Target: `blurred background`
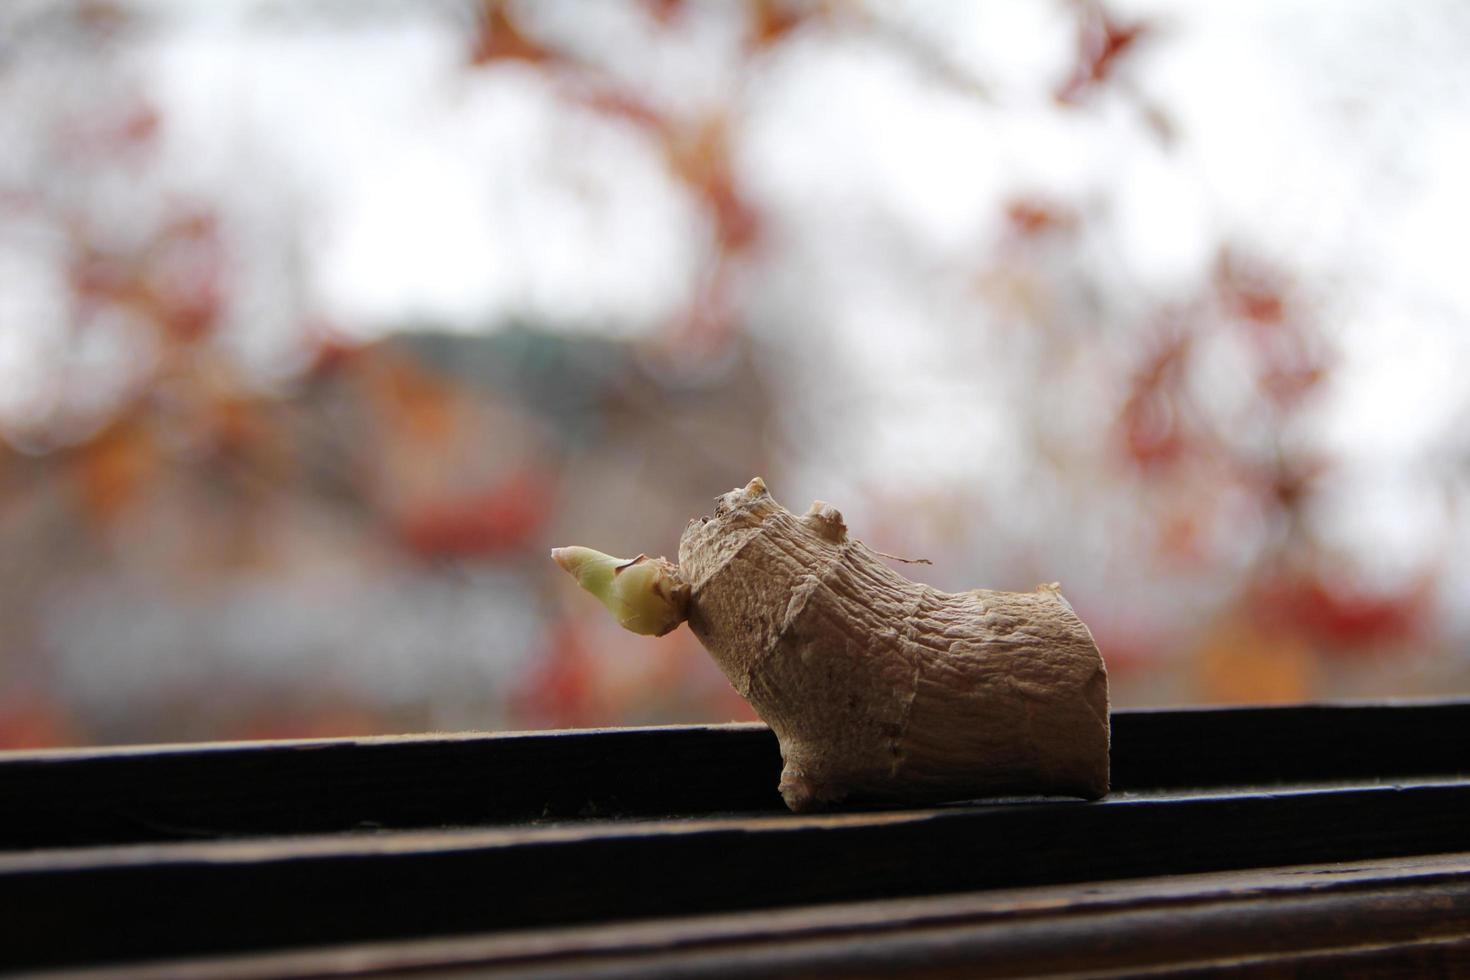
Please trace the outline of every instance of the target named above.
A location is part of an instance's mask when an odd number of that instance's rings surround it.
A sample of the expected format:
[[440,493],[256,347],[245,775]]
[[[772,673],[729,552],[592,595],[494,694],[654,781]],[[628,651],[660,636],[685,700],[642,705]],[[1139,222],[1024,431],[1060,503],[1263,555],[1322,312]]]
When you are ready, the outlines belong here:
[[674,556],[684,523],[757,473],[789,507],[830,500],[873,548],[935,562],[905,571],[945,588],[1027,588],[1056,579],[1101,643],[1119,706],[1470,694],[1470,293],[1470,10],[1463,3],[1157,2],[674,0],[467,2],[456,0],[11,0],[0,6],[0,747],[727,720],[753,717],[684,629],[657,641],[626,635],[546,557],[553,544]]

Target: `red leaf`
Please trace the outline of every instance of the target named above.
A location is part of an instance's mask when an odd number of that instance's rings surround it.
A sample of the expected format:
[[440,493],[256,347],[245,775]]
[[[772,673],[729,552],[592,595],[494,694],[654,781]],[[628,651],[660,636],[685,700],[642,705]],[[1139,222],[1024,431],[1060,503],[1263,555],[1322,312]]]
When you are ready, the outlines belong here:
[[1147,30],[1143,24],[1120,24],[1099,4],[1089,4],[1083,7],[1079,24],[1077,59],[1072,74],[1056,93],[1057,100],[1064,103],[1076,103],[1090,90],[1108,81],[1115,70],[1120,59],[1132,49]]
[[600,113],[624,119],[666,138],[671,128],[666,118],[648,104],[628,93],[605,88],[588,91],[580,91],[569,96],[574,100]]
[[1134,379],[1132,389],[1121,411],[1119,420],[1126,453],[1140,467],[1151,468],[1172,463],[1182,455],[1186,447],[1180,388],[1183,378],[1189,340],[1184,337],[1168,338],[1159,350],[1152,355]]
[[1286,320],[1285,277],[1257,262],[1249,262],[1225,248],[1221,253],[1215,266],[1214,277],[1215,288],[1227,311],[1257,325],[1273,326]]
[[1122,418],[1127,453],[1134,462],[1146,468],[1161,466],[1175,461],[1182,455],[1185,443],[1180,430],[1176,401],[1173,396],[1156,390],[1134,394],[1125,405]]
[[1006,217],[1012,229],[1023,237],[1036,237],[1050,232],[1071,230],[1076,224],[1076,216],[1065,208],[1036,200],[1018,199],[1009,203],[1006,210]]
[[670,140],[668,148],[671,165],[676,175],[700,196],[715,221],[717,241],[723,252],[730,253],[743,251],[754,243],[759,233],[759,218],[754,208],[748,204],[737,186],[730,160],[726,125],[722,118],[714,117],[689,134]]
[[77,449],[73,462],[73,472],[84,515],[101,525],[110,524],[122,516],[158,471],[159,455],[153,438],[146,428],[120,421]]
[[532,475],[518,475],[488,489],[460,496],[445,498],[419,505],[397,523],[397,536],[406,548],[421,557],[481,557],[515,550],[528,545],[550,514],[551,496],[544,480]]
[[1331,587],[1313,574],[1301,577],[1267,582],[1259,591],[1258,606],[1268,618],[1294,626],[1322,645],[1327,653],[1350,653],[1370,647],[1412,639],[1427,615],[1428,582],[1420,582],[1395,592],[1374,594],[1343,587]]
[[526,36],[509,16],[504,0],[485,0],[471,58],[472,65],[481,66],[494,61],[519,61],[531,64],[540,64],[561,60],[557,53]]
[[549,648],[536,665],[521,688],[511,697],[511,709],[524,723],[534,727],[585,727],[605,720],[601,716],[596,679],[596,665],[577,627],[572,624],[561,624],[552,631]]
[[678,20],[682,15],[685,7],[684,0],[644,0],[644,6],[658,23],[664,26],[669,26]]
[[806,16],[781,0],[751,0],[750,7],[752,23],[752,45],[757,48],[767,47],[783,39],[802,23]]
[[0,705],[0,750],[17,750],[56,747],[75,743],[79,739],[68,719],[59,707],[42,700],[21,701],[18,697]]

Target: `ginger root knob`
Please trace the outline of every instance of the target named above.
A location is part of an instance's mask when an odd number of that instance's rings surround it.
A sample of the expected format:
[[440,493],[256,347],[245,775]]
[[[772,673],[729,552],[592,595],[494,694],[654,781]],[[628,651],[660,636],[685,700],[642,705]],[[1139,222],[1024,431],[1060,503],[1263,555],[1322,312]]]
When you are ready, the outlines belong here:
[[880,561],[880,555],[849,536],[840,512],[820,501],[799,518],[776,502],[758,478],[718,498],[713,516],[691,521],[680,540],[679,565],[639,557],[628,564],[585,548],[559,549],[552,555],[630,629],[661,636],[686,616],[692,630],[731,681],[778,737],[785,765],[778,788],[791,810],[817,809],[848,799],[924,803],[1002,794],[1051,794],[1096,798],[1108,792],[1109,717],[1106,669],[1091,634],[1053,584],[1026,594],[979,590],[950,594],[906,578]]

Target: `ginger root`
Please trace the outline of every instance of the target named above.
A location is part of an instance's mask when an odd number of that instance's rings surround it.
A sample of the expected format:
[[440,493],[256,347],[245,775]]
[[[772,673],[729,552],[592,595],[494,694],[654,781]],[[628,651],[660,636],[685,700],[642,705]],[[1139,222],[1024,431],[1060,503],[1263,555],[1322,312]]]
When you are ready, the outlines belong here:
[[629,563],[586,549],[557,549],[552,556],[636,632],[663,635],[687,615],[690,627],[733,684],[778,737],[784,762],[779,790],[792,811],[807,811],[849,800],[924,803],[1006,794],[1048,794],[1098,798],[1108,791],[1109,708],[1105,667],[1091,634],[1053,584],[1027,594],[977,590],[954,594],[910,581],[880,561],[877,553],[849,536],[840,512],[819,500],[800,518],[779,505],[758,479],[719,497],[713,516],[692,520],[681,537],[678,566],[641,556]]

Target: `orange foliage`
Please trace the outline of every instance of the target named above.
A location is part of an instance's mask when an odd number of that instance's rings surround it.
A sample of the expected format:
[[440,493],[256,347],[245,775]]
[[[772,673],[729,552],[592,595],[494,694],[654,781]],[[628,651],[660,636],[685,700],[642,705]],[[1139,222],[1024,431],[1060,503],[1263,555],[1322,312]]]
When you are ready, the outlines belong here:
[[304,373],[311,380],[320,380],[338,373],[354,360],[361,350],[360,345],[317,329],[308,329],[313,337],[310,362]]
[[372,401],[385,413],[390,424],[403,427],[411,440],[418,443],[437,444],[446,441],[454,430],[453,404],[455,392],[444,380],[406,358],[400,357],[387,363],[382,370],[373,372],[370,378]]
[[752,45],[758,48],[767,47],[782,40],[800,25],[805,18],[804,13],[796,9],[791,3],[780,0],[750,0],[749,6],[752,24]]
[[1315,576],[1305,575],[1263,582],[1256,588],[1256,604],[1268,621],[1293,628],[1332,653],[1352,653],[1409,641],[1422,633],[1421,625],[1429,616],[1430,582],[1425,580],[1386,594],[1371,594],[1343,586],[1330,586]]
[[472,64],[480,66],[496,61],[517,61],[532,64],[542,64],[560,60],[560,55],[524,34],[509,14],[505,0],[484,0],[479,24],[470,58]]
[[547,648],[521,687],[512,697],[510,706],[513,714],[525,724],[536,727],[583,727],[604,721],[594,661],[579,628],[575,624],[563,623],[552,630]]
[[1306,699],[1317,686],[1319,667],[1309,644],[1289,631],[1267,628],[1232,619],[1224,622],[1210,632],[1195,652],[1196,694],[1201,701],[1212,703],[1289,703]]
[[193,343],[211,332],[223,312],[225,256],[216,217],[205,211],[186,211],[167,223],[138,251],[119,255],[101,250],[82,232],[73,233],[75,243],[69,269],[70,287],[84,313],[109,304],[128,308],[155,325],[166,340],[178,344]]
[[59,707],[43,699],[35,699],[22,703],[0,704],[0,750],[19,750],[52,747],[77,743],[78,736],[70,721]]
[[739,191],[730,162],[727,122],[721,117],[710,117],[690,132],[681,133],[670,139],[667,147],[672,171],[702,198],[715,222],[717,241],[724,252],[734,254],[754,244],[759,228],[758,216]]
[[606,87],[579,89],[571,97],[581,104],[600,113],[629,121],[655,134],[660,140],[667,141],[672,128],[669,120],[646,102],[627,92]]
[[1141,24],[1120,24],[1099,3],[1087,3],[1082,6],[1078,37],[1076,62],[1071,76],[1056,92],[1057,101],[1065,104],[1079,102],[1085,94],[1109,80],[1121,58],[1135,47],[1139,39],[1145,35],[1147,29]]
[[1015,199],[1006,206],[1006,219],[1011,228],[1022,237],[1035,237],[1052,232],[1072,230],[1076,225],[1076,215],[1067,208],[1051,203],[1028,199]]
[[1214,274],[1214,284],[1227,311],[1248,321],[1264,326],[1279,324],[1285,320],[1284,282],[1270,270],[1259,265],[1247,263],[1229,249],[1223,249],[1216,263]]
[[158,451],[151,436],[137,424],[120,421],[76,451],[73,472],[84,515],[101,526],[114,522],[134,500],[158,468]]
[[191,342],[212,331],[224,305],[222,278],[225,264],[217,219],[208,213],[187,213],[165,228],[156,245],[150,270],[154,294],[154,315],[169,336],[179,342]]
[[691,127],[680,126],[642,100],[624,91],[605,87],[579,88],[572,96],[577,102],[603,114],[629,121],[653,134],[662,144],[672,174],[693,192],[711,216],[715,226],[717,244],[723,254],[734,254],[745,250],[755,243],[759,232],[759,215],[740,189],[731,164],[727,121],[714,115]]
[[1187,336],[1168,337],[1147,359],[1135,379],[1120,416],[1120,428],[1127,457],[1140,467],[1151,468],[1166,465],[1179,459],[1186,447],[1182,417],[1182,403],[1179,390],[1183,377],[1189,343]]
[[1293,407],[1325,378],[1327,364],[1320,342],[1305,320],[1305,312],[1295,308],[1289,300],[1289,284],[1281,273],[1265,264],[1245,259],[1228,249],[1222,249],[1214,271],[1214,286],[1224,310],[1247,329],[1257,355],[1259,367],[1258,384],[1263,394],[1278,408]]
[[654,19],[662,25],[667,26],[675,22],[681,17],[685,5],[683,0],[644,0],[644,5]]
[[535,474],[521,473],[490,488],[467,494],[438,499],[415,507],[397,522],[397,536],[407,550],[421,557],[480,557],[512,551],[527,546],[550,516],[552,497],[547,479]]
[[159,132],[161,125],[161,117],[154,107],[141,103],[123,122],[118,131],[119,139],[125,144],[140,144],[150,142]]
[[264,406],[252,399],[233,397],[218,397],[207,406],[207,437],[209,450],[219,456],[237,459],[253,458],[258,459],[275,457],[281,451],[281,443],[263,410]]
[[1159,533],[1158,552],[1174,566],[1185,567],[1201,564],[1205,557],[1202,547],[1200,522],[1196,515],[1189,513],[1175,513],[1164,521]]

